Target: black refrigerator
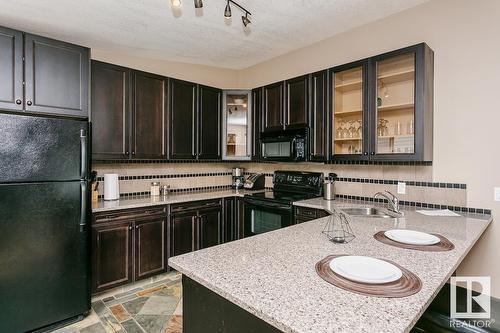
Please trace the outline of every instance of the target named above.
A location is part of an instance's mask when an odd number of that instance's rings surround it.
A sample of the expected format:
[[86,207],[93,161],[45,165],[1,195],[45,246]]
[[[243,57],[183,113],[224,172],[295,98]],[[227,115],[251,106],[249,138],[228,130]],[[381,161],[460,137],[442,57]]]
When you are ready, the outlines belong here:
[[89,123],[85,121],[0,113],[0,332],[16,333],[37,330],[49,330],[69,321],[80,319],[90,308],[90,246],[89,227],[90,215],[89,170]]

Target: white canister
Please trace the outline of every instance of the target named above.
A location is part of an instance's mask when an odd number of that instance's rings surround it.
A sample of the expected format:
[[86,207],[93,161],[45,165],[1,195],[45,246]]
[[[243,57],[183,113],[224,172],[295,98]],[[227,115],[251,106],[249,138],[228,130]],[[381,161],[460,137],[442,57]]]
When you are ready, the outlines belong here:
[[104,200],[115,200],[119,199],[120,196],[119,191],[119,185],[118,174],[104,174]]

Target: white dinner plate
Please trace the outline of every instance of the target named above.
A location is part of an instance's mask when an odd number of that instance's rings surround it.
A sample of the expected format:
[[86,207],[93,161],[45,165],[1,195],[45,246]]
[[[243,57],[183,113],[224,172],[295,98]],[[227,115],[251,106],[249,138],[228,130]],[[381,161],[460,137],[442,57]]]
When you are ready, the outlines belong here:
[[433,245],[439,243],[440,240],[437,236],[427,233],[413,230],[399,229],[389,230],[384,232],[385,236],[394,241],[406,244],[413,245]]
[[338,257],[331,260],[329,265],[333,272],[347,279],[358,282],[373,284],[380,284],[387,283],[399,280],[402,276],[402,271],[394,265],[385,261],[371,257],[361,256],[341,256],[343,257]]

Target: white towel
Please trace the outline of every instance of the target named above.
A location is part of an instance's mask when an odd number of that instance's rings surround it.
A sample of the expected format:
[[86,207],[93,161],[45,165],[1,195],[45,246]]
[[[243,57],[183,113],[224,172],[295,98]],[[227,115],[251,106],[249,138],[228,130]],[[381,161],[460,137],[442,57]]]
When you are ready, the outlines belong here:
[[447,209],[443,209],[441,210],[417,210],[416,212],[424,215],[431,216],[451,216],[456,217],[461,215]]

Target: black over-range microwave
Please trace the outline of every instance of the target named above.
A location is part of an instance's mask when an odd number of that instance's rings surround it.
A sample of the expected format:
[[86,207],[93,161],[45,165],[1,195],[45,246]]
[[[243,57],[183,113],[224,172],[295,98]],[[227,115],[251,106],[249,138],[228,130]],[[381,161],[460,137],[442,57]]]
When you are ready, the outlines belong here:
[[263,160],[276,161],[306,161],[307,152],[308,128],[300,128],[302,129],[287,130],[272,132],[265,132],[261,133],[260,138],[262,148],[261,152]]

